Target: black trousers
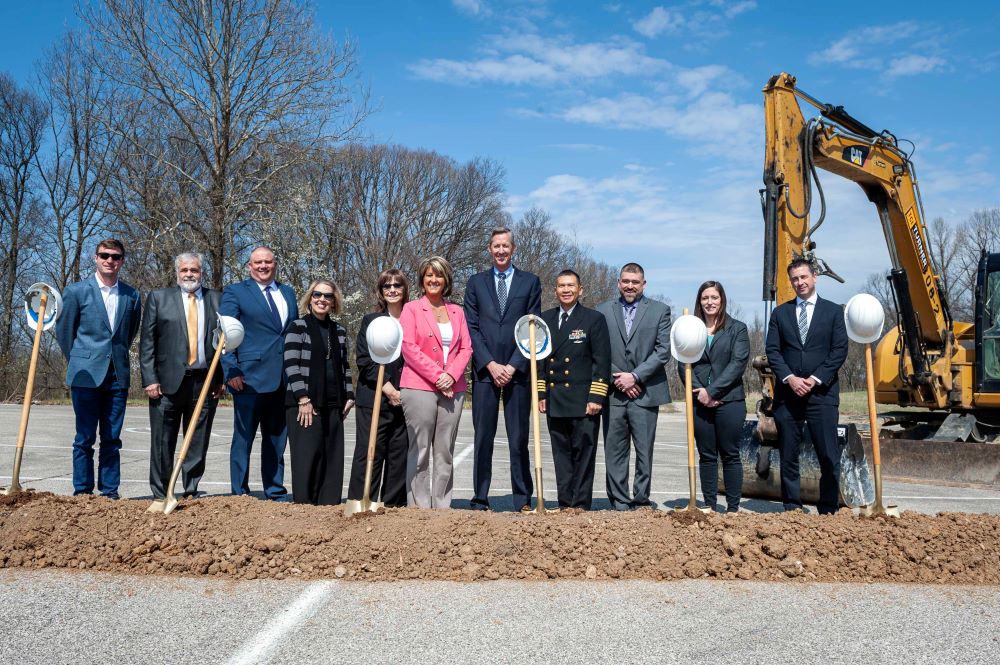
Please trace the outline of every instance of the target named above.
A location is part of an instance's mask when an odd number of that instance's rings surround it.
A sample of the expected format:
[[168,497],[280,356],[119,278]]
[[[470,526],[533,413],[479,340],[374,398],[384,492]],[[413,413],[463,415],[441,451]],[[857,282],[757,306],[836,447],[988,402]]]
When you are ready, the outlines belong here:
[[473,508],[489,508],[488,496],[492,478],[494,443],[498,422],[499,409],[502,403],[509,451],[513,507],[516,512],[529,503],[533,492],[532,469],[528,448],[531,399],[530,387],[527,382],[511,383],[500,389],[491,382],[476,381],[472,387],[472,413],[474,424],[474,457],[473,480],[474,495],[471,502]]
[[290,453],[294,502],[316,505],[334,505],[342,503],[342,490],[344,470],[344,434],[342,411],[339,407],[325,407],[317,409],[319,413],[313,417],[313,423],[305,429],[297,422],[298,406],[286,407],[286,416]]
[[716,507],[718,490],[718,462],[722,461],[728,512],[734,512],[738,510],[741,497],[743,474],[743,467],[740,456],[740,439],[746,415],[745,401],[738,400],[724,403],[717,408],[708,408],[696,402],[694,412],[694,431],[699,457],[699,475],[705,503],[714,509]]
[[[380,409],[376,442],[374,454],[370,498],[377,501],[381,495],[381,501],[388,507],[403,507],[407,505],[406,492],[406,471],[408,444],[407,430],[402,408],[390,406],[384,401]],[[373,408],[358,406],[355,413],[356,423],[356,438],[347,499],[360,500],[363,496],[368,444]]]
[[802,508],[799,466],[803,427],[807,425],[816,451],[821,471],[820,486],[820,498],[817,504],[819,514],[834,514],[839,507],[839,463],[840,453],[837,436],[838,410],[836,405],[816,404],[808,400],[786,400],[773,410],[778,432],[781,455],[782,500],[786,511]]
[[185,376],[176,393],[149,400],[151,439],[150,462],[150,488],[155,499],[164,499],[167,485],[173,469],[179,434],[182,427],[185,434],[194,421],[195,430],[185,459],[182,464],[183,492],[184,496],[193,496],[197,491],[198,485],[205,472],[207,451],[218,400],[208,396],[195,422],[194,409],[207,376],[207,372],[197,372]]
[[554,461],[559,506],[591,510],[598,433],[600,424],[600,415],[571,418],[548,417],[547,421]]

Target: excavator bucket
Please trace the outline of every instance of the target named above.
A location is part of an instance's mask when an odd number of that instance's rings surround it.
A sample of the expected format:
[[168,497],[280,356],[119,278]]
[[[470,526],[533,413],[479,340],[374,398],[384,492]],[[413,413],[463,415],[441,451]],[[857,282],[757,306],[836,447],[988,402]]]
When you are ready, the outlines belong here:
[[[757,421],[746,420],[740,442],[740,454],[744,470],[742,496],[781,500],[780,455],[778,448],[768,445],[762,445],[756,434]],[[862,438],[856,426],[852,424],[840,424],[838,428],[838,442],[841,450],[840,465],[840,501],[843,506],[860,507],[872,504],[875,499],[874,481],[870,471]],[[816,503],[819,499],[820,467],[816,453],[806,427],[800,454],[800,469],[801,499],[807,503]],[[720,466],[719,486],[721,491],[725,490]]]

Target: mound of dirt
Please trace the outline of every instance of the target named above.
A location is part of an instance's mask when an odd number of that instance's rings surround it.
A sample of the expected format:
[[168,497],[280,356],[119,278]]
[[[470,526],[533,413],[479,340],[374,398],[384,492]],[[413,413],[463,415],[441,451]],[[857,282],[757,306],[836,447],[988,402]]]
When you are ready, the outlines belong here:
[[568,511],[546,516],[389,508],[383,514],[344,518],[339,507],[314,507],[271,503],[245,497],[214,497],[182,502],[170,516],[146,513],[148,501],[118,501],[27,492],[0,499],[0,567],[56,567],[136,574],[214,576],[243,579],[340,578],[349,580],[642,579],[668,580],[690,578],[859,582],[905,582],[1000,585],[1000,516],[947,513],[933,517],[909,512],[898,519],[864,519],[845,511],[831,517],[800,514],[757,514],[713,515],[643,511],[629,513]]

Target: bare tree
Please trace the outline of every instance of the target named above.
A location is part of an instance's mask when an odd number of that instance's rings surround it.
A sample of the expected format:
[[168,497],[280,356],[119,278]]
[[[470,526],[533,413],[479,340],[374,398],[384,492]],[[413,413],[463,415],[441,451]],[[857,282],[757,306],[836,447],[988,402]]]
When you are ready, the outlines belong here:
[[34,160],[41,146],[46,119],[45,107],[41,100],[30,91],[21,87],[8,74],[0,73],[0,260],[0,349],[0,359],[9,360],[13,343],[14,297],[19,277],[22,273],[25,250],[33,244],[32,237],[40,226],[43,214],[41,203],[33,189]]
[[[108,124],[130,143],[134,158],[155,160],[192,188],[201,209],[173,226],[150,228],[150,244],[184,223],[211,261],[213,285],[223,286],[223,270],[239,234],[252,219],[277,203],[261,196],[270,182],[311,154],[308,150],[287,150],[288,145],[316,146],[352,133],[367,112],[366,97],[353,97],[349,85],[355,65],[353,45],[338,46],[316,30],[311,9],[296,0],[104,0],[101,4],[85,6],[82,16],[102,54],[97,65],[117,87],[116,94],[128,99],[130,117],[148,120],[142,132],[115,118]],[[174,159],[176,155],[195,158],[190,161]]]
[[933,265],[939,276],[942,294],[948,303],[954,320],[972,320],[972,291],[965,288],[967,285],[961,259],[961,253],[963,244],[964,228],[951,225],[941,217],[936,217],[928,226],[928,247]]
[[38,155],[37,167],[43,184],[52,224],[47,233],[51,242],[45,249],[47,270],[59,289],[80,277],[82,269],[81,261],[98,233],[105,229],[103,207],[111,168],[111,159],[116,153],[117,143],[97,117],[112,117],[108,84],[93,67],[93,54],[78,34],[70,32],[49,51],[39,68],[39,80],[48,114],[48,135],[49,149]]

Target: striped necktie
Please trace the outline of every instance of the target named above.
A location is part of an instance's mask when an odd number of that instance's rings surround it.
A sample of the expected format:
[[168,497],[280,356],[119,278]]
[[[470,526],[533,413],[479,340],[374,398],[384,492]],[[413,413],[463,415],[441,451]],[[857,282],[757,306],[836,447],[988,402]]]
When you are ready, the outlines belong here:
[[798,326],[801,340],[804,346],[806,342],[809,326],[807,313],[808,301],[802,301],[800,308],[800,312],[798,318]]

